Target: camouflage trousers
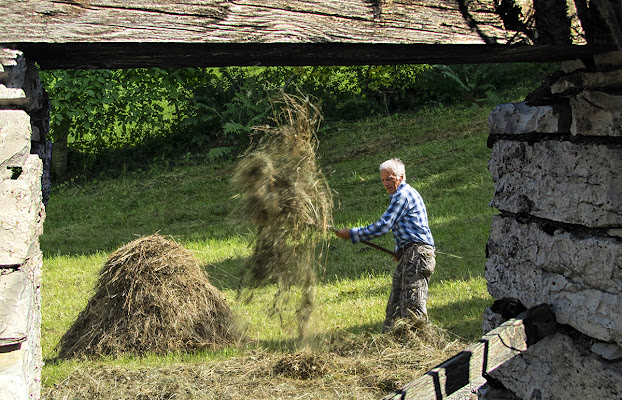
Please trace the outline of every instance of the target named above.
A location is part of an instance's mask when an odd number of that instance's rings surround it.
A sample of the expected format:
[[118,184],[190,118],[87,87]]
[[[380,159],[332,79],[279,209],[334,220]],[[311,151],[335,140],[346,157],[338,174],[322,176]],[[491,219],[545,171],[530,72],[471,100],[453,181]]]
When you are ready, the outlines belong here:
[[395,320],[401,318],[406,318],[414,316],[427,319],[427,310],[426,305],[428,294],[428,288],[429,280],[434,271],[435,265],[435,255],[433,247],[425,244],[415,244],[404,251],[393,275],[392,286],[386,310],[386,317],[383,328],[383,332],[390,330]]

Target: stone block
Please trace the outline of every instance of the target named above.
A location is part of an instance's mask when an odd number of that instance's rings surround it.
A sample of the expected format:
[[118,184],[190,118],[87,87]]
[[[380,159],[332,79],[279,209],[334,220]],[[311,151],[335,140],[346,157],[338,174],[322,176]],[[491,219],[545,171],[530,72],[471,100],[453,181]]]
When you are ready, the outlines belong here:
[[495,191],[491,206],[513,213],[523,213],[550,220],[593,227],[607,227],[616,228],[622,226],[622,150],[614,145],[597,145],[574,143],[566,141],[541,141],[531,145],[525,142],[500,140],[493,145],[489,167],[495,187]]
[[41,233],[45,212],[42,202],[41,187],[42,162],[37,155],[30,155],[27,159],[20,174],[17,179],[7,179],[0,181],[0,265],[22,265],[28,257],[31,247]]
[[613,51],[610,52],[598,54],[594,56],[594,62],[596,66],[603,67],[622,67],[622,51]]
[[622,313],[618,310],[622,300],[622,243],[613,238],[597,237],[579,237],[561,230],[551,233],[544,232],[534,223],[522,224],[511,218],[496,216],[493,220],[488,246],[488,257],[485,274],[488,284],[488,291],[495,298],[515,298],[528,308],[543,303],[551,304],[559,323],[567,324],[581,332],[604,341],[622,343]]
[[11,80],[11,75],[20,72],[24,73],[26,69],[26,65],[24,61],[23,53],[19,50],[11,49],[0,47],[0,82],[4,83]]
[[489,256],[497,256],[503,258],[508,263],[521,265],[528,264],[548,272],[557,273],[582,286],[613,293],[622,293],[622,242],[613,238],[579,235],[559,229],[553,232],[545,232],[535,223],[521,223],[510,217],[494,216],[487,248]]
[[30,118],[26,112],[19,110],[0,110],[0,168],[5,170],[9,167],[21,167],[30,153],[32,130]]
[[0,346],[5,346],[18,344],[23,342],[27,339],[29,331],[29,323],[34,302],[34,289],[33,284],[28,278],[27,274],[21,270],[0,270]]
[[581,59],[574,59],[576,60],[572,60],[562,61],[560,65],[561,69],[567,74],[569,74],[582,69],[586,69],[586,67],[584,63]]
[[561,78],[555,82],[551,85],[551,94],[560,94],[568,96],[577,93],[583,89],[583,74],[577,73],[575,74],[567,75]]
[[569,131],[574,135],[595,136],[612,136],[617,137],[622,136],[622,95],[616,95],[598,91],[586,90],[571,99],[570,104],[572,111],[572,123]]
[[2,400],[30,400],[39,398],[39,394],[31,392],[30,388],[31,386],[28,381],[29,377],[26,360],[27,358],[28,346],[22,343],[14,346],[6,346],[4,349],[0,347],[0,392]]
[[576,343],[568,336],[558,333],[540,341],[492,371],[489,375],[515,394],[519,399],[584,399],[588,400],[619,399],[622,392],[622,364],[608,362],[584,349],[582,345]]
[[45,100],[44,95],[44,90],[40,82],[38,72],[34,64],[26,60],[21,52],[9,51],[0,55],[0,63],[2,63],[3,71],[0,75],[0,108],[17,108],[32,112],[43,108]]
[[513,135],[533,133],[567,133],[570,127],[571,119],[570,110],[566,105],[536,106],[529,106],[524,102],[519,103],[510,103],[499,105],[492,111],[488,118],[489,132],[492,135]]
[[605,89],[614,90],[618,90],[622,89],[622,69],[619,69],[607,72],[598,72],[582,73],[582,85],[584,89],[593,90],[601,90]]
[[617,69],[612,71],[604,72],[583,72],[567,75],[561,78],[551,86],[551,93],[569,96],[574,95],[578,95],[582,90],[597,91],[618,91],[622,89],[622,70]]

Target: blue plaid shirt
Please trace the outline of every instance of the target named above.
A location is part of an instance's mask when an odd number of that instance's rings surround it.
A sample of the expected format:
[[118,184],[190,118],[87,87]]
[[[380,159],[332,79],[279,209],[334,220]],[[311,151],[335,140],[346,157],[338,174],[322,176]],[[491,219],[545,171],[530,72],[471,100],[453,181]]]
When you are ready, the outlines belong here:
[[367,226],[354,228],[350,229],[350,235],[352,243],[357,243],[363,240],[369,240],[382,235],[386,234],[389,230],[393,231],[396,247],[396,251],[411,242],[420,242],[434,246],[434,241],[428,223],[427,212],[422,198],[418,192],[404,181],[390,197],[390,204],[388,208],[378,221]]

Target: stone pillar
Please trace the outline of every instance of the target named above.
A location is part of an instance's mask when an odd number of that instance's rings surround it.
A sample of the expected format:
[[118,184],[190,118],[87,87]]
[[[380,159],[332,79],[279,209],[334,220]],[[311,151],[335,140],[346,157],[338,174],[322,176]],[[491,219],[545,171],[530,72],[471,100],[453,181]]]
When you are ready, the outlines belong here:
[[49,108],[47,98],[41,86],[35,66],[27,61],[21,52],[0,47],[0,392],[2,400],[40,399],[42,358],[40,342],[41,307],[40,285],[42,262],[39,239],[45,214],[42,198],[42,178],[51,146],[45,142]]
[[[485,273],[489,292],[494,298],[529,308],[544,303],[551,305],[562,328],[558,333],[537,343],[490,374],[495,383],[480,390],[480,398],[491,400],[503,398],[536,399],[606,399],[622,398],[622,94],[622,53],[613,53],[596,56],[591,60],[576,60],[563,63],[562,70],[545,90],[546,94],[521,103],[499,105],[489,116],[491,156],[489,166],[495,186],[495,193],[491,204],[501,212],[493,221],[487,248],[488,256]],[[492,307],[485,312],[485,329],[490,329],[505,319]]]

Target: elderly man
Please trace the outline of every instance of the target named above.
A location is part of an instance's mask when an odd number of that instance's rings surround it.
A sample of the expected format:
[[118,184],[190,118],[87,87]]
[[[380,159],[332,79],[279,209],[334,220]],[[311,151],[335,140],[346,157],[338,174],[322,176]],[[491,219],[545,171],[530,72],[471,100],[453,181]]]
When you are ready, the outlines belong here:
[[340,229],[335,232],[337,236],[345,240],[349,239],[354,243],[375,238],[385,234],[392,229],[396,246],[396,259],[399,263],[393,275],[393,283],[386,310],[386,317],[382,331],[387,333],[392,327],[395,319],[400,318],[417,317],[427,319],[427,311],[426,304],[428,293],[428,284],[435,267],[434,241],[429,227],[426,209],[420,194],[406,182],[405,168],[401,160],[395,158],[383,162],[380,166],[380,175],[384,186],[390,197],[390,205],[378,221],[367,226],[349,229],[345,228]]

